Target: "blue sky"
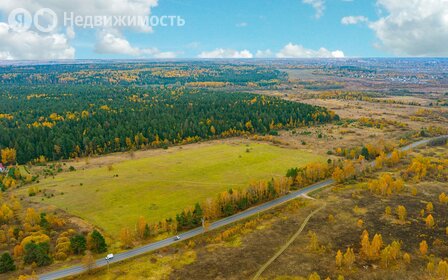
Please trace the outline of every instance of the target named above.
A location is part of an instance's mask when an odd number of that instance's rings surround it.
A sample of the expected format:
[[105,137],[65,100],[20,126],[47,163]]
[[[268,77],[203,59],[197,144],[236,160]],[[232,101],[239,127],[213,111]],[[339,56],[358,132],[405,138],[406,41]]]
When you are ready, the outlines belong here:
[[[281,58],[340,57],[388,57],[392,56],[411,57],[448,57],[448,0],[261,0],[63,0],[0,0],[0,60],[11,59],[96,59],[119,58],[254,58],[258,57]],[[178,16],[186,20],[185,26],[154,26],[151,33],[148,29],[104,26],[68,28],[61,24],[63,12],[72,12],[83,17],[96,16]],[[43,8],[51,8],[58,19],[58,26],[49,33],[42,32],[35,25],[25,30],[17,30],[7,17],[18,8],[24,8],[33,15]],[[44,21],[49,19],[47,14]]]
[[[376,20],[377,9],[373,1],[345,1],[333,0],[327,3],[324,13],[320,18],[316,18],[313,7],[296,0],[228,0],[224,1],[206,0],[160,0],[157,7],[152,9],[152,15],[179,15],[187,21],[184,27],[154,27],[153,33],[126,32],[126,37],[131,44],[139,48],[154,47],[162,50],[178,52],[180,57],[193,58],[203,51],[209,51],[219,48],[237,50],[246,49],[254,53],[258,50],[270,49],[274,52],[279,50],[289,43],[302,45],[306,48],[317,49],[324,47],[330,50],[343,50],[346,56],[368,57],[377,56],[388,56],[389,54],[374,48],[375,37],[374,32],[365,25],[341,25],[341,19],[346,16],[353,15],[362,15]],[[95,37],[93,33],[88,36],[79,38],[80,45],[77,49],[77,58],[106,57],[111,57],[110,54],[99,55],[94,52],[93,48]],[[121,57],[119,54],[112,57]]]

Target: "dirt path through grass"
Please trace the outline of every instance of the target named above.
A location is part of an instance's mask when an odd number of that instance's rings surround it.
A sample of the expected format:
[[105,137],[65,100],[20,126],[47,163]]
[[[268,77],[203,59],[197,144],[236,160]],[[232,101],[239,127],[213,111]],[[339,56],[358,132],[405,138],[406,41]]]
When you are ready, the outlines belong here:
[[285,245],[281,247],[279,251],[261,267],[252,279],[253,280],[258,280],[262,273],[280,256],[297,238],[300,235],[310,219],[317,213],[323,209],[326,205],[326,203],[325,203],[317,209],[313,211],[313,212],[309,214],[301,225],[299,229],[288,241]]

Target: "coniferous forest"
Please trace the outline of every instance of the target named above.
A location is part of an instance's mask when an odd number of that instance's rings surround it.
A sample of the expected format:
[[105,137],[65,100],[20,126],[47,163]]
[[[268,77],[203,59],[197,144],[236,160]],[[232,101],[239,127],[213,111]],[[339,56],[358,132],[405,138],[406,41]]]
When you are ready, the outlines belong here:
[[32,88],[12,87],[2,89],[0,97],[0,148],[14,148],[17,152],[17,162],[24,163],[43,157],[52,160],[150,147],[163,147],[170,144],[194,142],[204,139],[233,136],[254,132],[264,134],[283,126],[297,126],[327,122],[336,117],[322,108],[286,101],[271,97],[263,97],[246,93],[209,92],[196,90],[174,89],[147,90],[135,87],[130,88],[103,86],[94,87],[84,86],[40,86]]

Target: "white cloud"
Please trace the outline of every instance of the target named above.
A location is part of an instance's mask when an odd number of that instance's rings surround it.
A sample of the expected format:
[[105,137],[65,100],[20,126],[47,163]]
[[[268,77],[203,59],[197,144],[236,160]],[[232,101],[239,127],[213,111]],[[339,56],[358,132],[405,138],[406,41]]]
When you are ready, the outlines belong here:
[[379,48],[397,55],[412,56],[448,56],[448,0],[415,0],[411,1],[395,0],[377,0],[377,4],[385,15],[375,22],[372,22],[369,26],[375,33],[380,42],[378,45]]
[[[33,13],[42,8],[49,8],[56,12],[59,17],[59,21],[63,22],[64,11],[69,15],[72,11],[75,15],[88,16],[112,16],[116,15],[131,16],[146,16],[150,14],[152,8],[158,6],[158,0],[86,0],[66,1],[44,0],[0,0],[0,10],[4,11],[7,13],[16,8],[24,8]],[[147,27],[142,29],[142,31],[152,31]]]
[[315,16],[317,19],[319,18],[323,15],[325,8],[325,0],[303,0],[301,1],[305,4],[311,5],[314,8],[316,13],[315,12]]
[[247,50],[238,51],[236,50],[219,48],[212,51],[207,52],[205,51],[199,54],[198,57],[201,58],[236,58],[234,59],[241,58],[253,58],[253,54]]
[[[42,8],[50,8],[58,15],[59,29],[51,33],[43,33],[33,30],[19,33],[12,31],[5,27],[8,25],[0,22],[3,34],[0,39],[0,59],[61,59],[74,57],[75,49],[71,47],[68,39],[74,39],[76,34],[74,29],[70,27],[63,29],[64,19],[64,11],[69,17],[71,12],[76,16],[149,16],[153,7],[157,6],[159,0],[88,0],[66,1],[44,0],[0,0],[0,13],[7,15],[14,9],[19,8],[23,8],[29,11],[33,14],[38,10]],[[110,49],[113,53],[139,53],[139,55],[146,55],[147,51],[151,50],[150,55],[154,57],[172,57],[174,53],[165,53],[161,52],[156,49],[138,49],[126,44],[127,41],[123,38],[118,37],[114,40],[110,37],[97,36],[103,42],[97,42],[97,45],[102,45],[104,50]],[[104,40],[114,41],[126,47],[122,52],[115,46],[104,47]],[[134,28],[135,31],[144,32],[151,32],[152,28],[148,26],[141,26]],[[5,28],[10,31],[5,33]]]
[[275,53],[269,49],[263,50],[257,50],[254,56],[249,50],[238,51],[231,49],[225,49],[219,48],[212,51],[207,52],[203,52],[197,57],[202,58],[267,58],[271,58],[275,57],[280,58],[341,58],[345,57],[344,53],[340,50],[330,51],[325,48],[321,48],[318,50],[307,49],[300,45],[289,43],[282,48],[279,52]]
[[318,50],[314,50],[305,48],[301,45],[297,45],[295,44],[289,43],[279,52],[276,55],[277,58],[341,58],[345,57],[343,51],[338,50],[330,51],[325,48],[321,48]]
[[345,25],[355,25],[355,24],[368,22],[368,18],[364,16],[346,16],[341,19],[341,23]]
[[64,34],[51,34],[41,35],[33,31],[17,32],[11,29],[11,28],[8,24],[0,22],[0,60],[5,59],[28,60],[36,60],[44,58],[47,59],[73,59],[75,55],[75,49],[69,45],[67,38]]
[[248,23],[246,22],[239,22],[241,23],[237,23],[236,26],[237,27],[247,27],[248,25]]
[[155,50],[157,51],[152,54],[154,58],[163,59],[173,59],[177,57],[177,53],[173,52],[162,52],[157,49]]
[[133,47],[122,35],[119,31],[115,30],[104,30],[99,33],[99,37],[95,46],[95,52],[102,54],[117,54],[138,57],[170,58],[175,58],[177,53],[171,52],[162,52],[156,48],[141,48]]
[[255,55],[256,58],[270,58],[274,57],[274,53],[269,49],[265,50],[258,50]]
[[132,47],[131,44],[116,31],[104,31],[99,34],[99,37],[95,46],[95,52],[102,54],[123,54],[133,56],[137,56],[142,54],[142,50]]

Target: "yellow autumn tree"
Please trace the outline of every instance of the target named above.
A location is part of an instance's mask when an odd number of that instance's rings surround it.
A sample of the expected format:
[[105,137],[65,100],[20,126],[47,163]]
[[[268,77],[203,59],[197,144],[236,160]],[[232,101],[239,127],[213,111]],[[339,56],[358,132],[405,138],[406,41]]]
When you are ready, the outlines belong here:
[[248,131],[252,131],[253,129],[252,123],[253,122],[249,121],[245,123],[245,126]]
[[406,220],[407,215],[407,211],[405,207],[401,205],[400,204],[397,208],[397,213],[398,217],[401,222],[405,222]]
[[434,208],[433,209],[433,205],[432,202],[428,202],[426,206],[426,211],[430,213],[431,212],[432,212]]
[[381,234],[375,234],[371,243],[370,254],[371,259],[376,259],[380,257],[380,251],[383,246],[383,242]]
[[444,192],[439,195],[439,200],[441,204],[447,204],[448,202],[448,197]]
[[314,271],[311,275],[310,273],[309,280],[321,280],[320,276],[315,272]]
[[1,150],[1,159],[4,165],[5,164],[15,164],[16,162],[17,152],[16,154],[16,149],[12,148],[6,148]]
[[361,236],[361,256],[366,259],[370,260],[374,260],[379,258],[381,249],[383,246],[383,242],[381,234],[377,234],[373,237],[372,242],[370,242],[369,237],[367,230],[364,230]]
[[27,223],[28,223],[33,226],[38,225],[40,221],[40,217],[38,213],[36,212],[34,208],[28,208],[26,211],[25,220],[23,220]]
[[39,278],[34,270],[31,275],[20,275],[18,278],[18,280],[39,280]]
[[373,180],[368,183],[368,187],[370,191],[376,194],[385,196],[389,196],[395,193],[399,193],[403,190],[404,186],[404,181],[400,178],[395,179],[389,174],[385,173],[380,176],[378,180]]
[[123,228],[120,233],[120,238],[121,244],[124,249],[128,249],[133,247],[133,237],[131,231],[127,228]]
[[355,261],[355,256],[354,252],[352,248],[348,247],[344,255],[343,256],[343,261],[344,265],[350,269],[351,269]]
[[393,241],[390,245],[386,246],[383,250],[382,249],[380,255],[382,267],[388,268],[392,263],[397,261],[400,258],[401,254],[401,243],[397,241]]
[[12,209],[6,204],[4,202],[0,208],[0,222],[7,223],[14,217],[14,213]]
[[428,250],[428,246],[426,241],[424,239],[419,245],[419,249],[422,255],[425,256],[427,254]]
[[425,220],[426,226],[429,228],[433,228],[435,224],[435,222],[433,217],[430,213]]
[[442,279],[447,279],[448,275],[448,265],[447,261],[443,260],[439,261],[437,269],[437,275]]
[[144,239],[145,235],[145,231],[147,226],[147,223],[144,217],[142,216],[140,216],[137,222],[136,228],[137,234],[140,239]]
[[344,161],[343,170],[344,174],[344,178],[347,179],[348,179],[355,175],[355,168],[353,162],[349,160],[345,160],[347,161]]
[[364,221],[362,219],[358,219],[357,223],[357,227],[362,228],[364,224]]
[[13,250],[13,253],[14,257],[18,258],[19,257],[23,255],[23,247],[19,244],[20,245],[16,245]]
[[387,206],[385,209],[385,214],[388,216],[390,216],[392,213],[391,207]]
[[425,214],[425,210],[423,209],[421,209],[419,214],[421,214],[419,215],[423,218]]
[[344,174],[343,170],[339,167],[336,167],[332,175],[333,180],[336,180],[334,181],[341,183],[339,182],[343,182],[344,178]]
[[88,111],[82,111],[81,116],[83,118],[88,118],[90,114]]
[[339,249],[336,254],[335,260],[336,262],[336,266],[339,268],[341,268],[343,263],[343,255],[341,251]]
[[382,267],[388,268],[392,260],[391,251],[391,246],[389,245],[382,250],[381,251],[380,255],[381,259],[381,264],[384,266]]
[[309,238],[309,245],[308,245],[310,250],[315,252],[319,251],[320,247],[319,245],[319,241],[315,232],[311,231],[310,230],[308,234]]
[[390,159],[389,160],[390,164],[393,165],[397,164],[400,160],[400,153],[396,150],[394,150],[391,155]]
[[403,255],[403,260],[406,264],[410,264],[411,262],[411,258],[410,254],[406,253]]
[[400,257],[401,253],[401,243],[397,241],[393,241],[391,245],[389,246],[391,247],[390,252],[391,257],[394,261],[398,259]]
[[406,173],[411,176],[413,176],[414,181],[419,181],[424,178],[425,178],[431,165],[431,159],[423,157],[416,157],[415,159],[414,157],[409,167],[407,168]]
[[381,152],[379,156],[377,158],[376,156],[375,163],[375,168],[378,169],[382,169],[383,167],[383,165],[387,158],[384,152]]
[[370,248],[371,246],[369,238],[369,234],[367,230],[364,230],[361,236],[361,256],[363,256],[365,258],[369,258],[370,252]]

